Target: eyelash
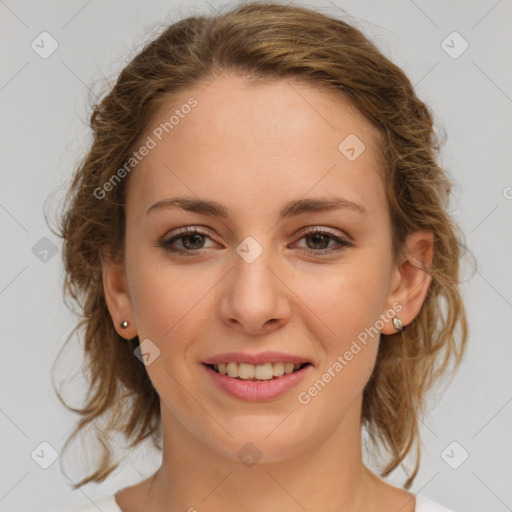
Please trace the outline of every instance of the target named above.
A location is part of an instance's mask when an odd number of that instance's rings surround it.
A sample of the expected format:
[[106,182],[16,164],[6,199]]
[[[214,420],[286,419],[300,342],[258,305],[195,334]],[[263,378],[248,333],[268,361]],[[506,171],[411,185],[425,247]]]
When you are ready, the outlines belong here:
[[[175,254],[180,254],[186,257],[191,257],[201,255],[208,251],[208,249],[187,250],[171,248],[171,244],[187,236],[196,235],[200,235],[211,238],[208,233],[191,227],[187,227],[181,229],[177,234],[168,239],[163,239],[159,241],[158,245],[166,251]],[[326,236],[339,244],[338,247],[327,249],[313,250],[315,249],[305,249],[305,251],[310,252],[316,255],[323,255],[335,253],[342,251],[347,247],[353,246],[354,244],[345,238],[339,236],[324,228],[317,228],[303,233],[299,240],[306,237],[318,234]]]

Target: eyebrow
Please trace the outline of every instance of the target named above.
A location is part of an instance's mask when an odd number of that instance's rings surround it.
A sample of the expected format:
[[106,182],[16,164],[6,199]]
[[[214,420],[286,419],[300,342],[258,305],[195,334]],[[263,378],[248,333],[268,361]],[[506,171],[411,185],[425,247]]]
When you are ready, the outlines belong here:
[[[368,213],[365,207],[361,204],[338,197],[302,199],[286,203],[281,209],[279,213],[279,220],[297,216],[306,213],[310,213],[346,209],[364,214]],[[170,208],[180,208],[186,211],[227,219],[231,216],[229,210],[225,205],[212,201],[195,197],[185,196],[162,199],[151,205],[145,212],[148,213]]]
[[[280,211],[279,216],[279,220],[296,216],[306,213],[329,211],[337,209],[349,209],[364,214],[368,213],[366,209],[363,205],[338,197],[330,198],[321,198],[303,199],[291,201],[285,204]],[[182,197],[170,198],[158,201],[150,206],[146,212],[147,214],[154,211],[171,208],[180,208],[184,210],[210,216],[214,216],[227,219],[230,217],[230,212],[226,206],[217,202],[193,197],[183,196]]]

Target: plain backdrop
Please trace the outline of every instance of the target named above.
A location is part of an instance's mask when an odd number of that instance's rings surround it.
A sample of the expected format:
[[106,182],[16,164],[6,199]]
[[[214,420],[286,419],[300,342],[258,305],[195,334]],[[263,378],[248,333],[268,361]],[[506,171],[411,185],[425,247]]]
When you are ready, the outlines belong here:
[[[0,123],[1,159],[0,215],[1,237],[0,298],[1,315],[0,430],[0,511],[61,510],[89,502],[142,479],[158,468],[159,454],[147,455],[146,448],[128,454],[119,470],[101,484],[89,484],[72,493],[69,482],[81,478],[79,462],[91,448],[86,448],[63,474],[58,459],[45,470],[42,453],[59,456],[65,437],[78,419],[57,401],[49,375],[56,356],[75,323],[62,298],[61,243],[46,224],[43,211],[48,196],[63,189],[91,139],[87,125],[91,102],[106,89],[143,42],[157,34],[168,23],[195,12],[208,12],[226,2],[180,2],[165,0],[80,0],[56,1],[0,0]],[[447,135],[440,160],[457,183],[450,210],[465,232],[467,244],[478,260],[478,270],[463,287],[470,329],[468,354],[448,389],[435,397],[421,427],[423,454],[421,470],[412,489],[456,510],[512,511],[512,346],[510,334],[512,313],[511,258],[512,190],[511,155],[512,101],[512,2],[508,0],[457,1],[395,0],[339,0],[331,2],[296,2],[343,18],[345,12],[411,78],[419,95],[434,111],[438,131]],[[62,375],[80,370],[80,340],[71,342],[75,350],[59,368]],[[77,406],[84,389],[79,376],[71,382],[67,395]],[[405,478],[400,468],[389,479],[400,485]]]

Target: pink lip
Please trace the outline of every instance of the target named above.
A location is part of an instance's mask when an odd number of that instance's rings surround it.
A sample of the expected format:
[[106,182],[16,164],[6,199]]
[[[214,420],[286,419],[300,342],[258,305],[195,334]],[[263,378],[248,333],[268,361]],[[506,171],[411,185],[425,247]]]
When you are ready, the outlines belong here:
[[253,354],[238,352],[233,352],[221,354],[203,360],[203,363],[208,364],[228,363],[229,362],[245,363],[255,365],[259,365],[267,363],[280,362],[289,362],[302,364],[310,362],[308,359],[298,356],[272,351],[268,351],[257,354]]
[[202,365],[214,382],[219,388],[234,397],[248,401],[259,401],[272,399],[283,394],[297,385],[312,368],[312,364],[307,364],[302,368],[292,373],[265,381],[254,381],[235,378],[220,374],[205,364]]

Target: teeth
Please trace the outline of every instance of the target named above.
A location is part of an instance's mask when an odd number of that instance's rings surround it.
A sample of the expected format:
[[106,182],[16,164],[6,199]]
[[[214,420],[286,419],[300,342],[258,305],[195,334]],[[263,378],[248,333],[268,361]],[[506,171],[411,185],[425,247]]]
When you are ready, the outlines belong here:
[[244,363],[228,362],[230,363],[224,363],[214,364],[214,369],[223,375],[228,375],[229,377],[238,378],[245,380],[257,379],[258,380],[269,380],[275,377],[279,377],[285,374],[289,374],[300,368],[301,364],[288,362],[286,363],[281,362],[267,363],[260,365],[255,365]]
[[231,362],[227,364],[227,375],[231,377],[238,377],[239,375],[238,368],[238,364],[233,362]]
[[[273,372],[273,363],[266,363],[266,364],[254,366],[252,365],[246,365],[251,366],[254,368],[254,378],[261,380],[269,380],[274,377]],[[239,365],[242,366],[242,364]]]
[[[246,380],[251,379],[255,377],[255,366],[248,364],[243,363],[239,363],[238,366],[238,377],[239,377]],[[258,376],[258,378],[262,378],[260,377]],[[235,363],[230,363],[233,364]]]

